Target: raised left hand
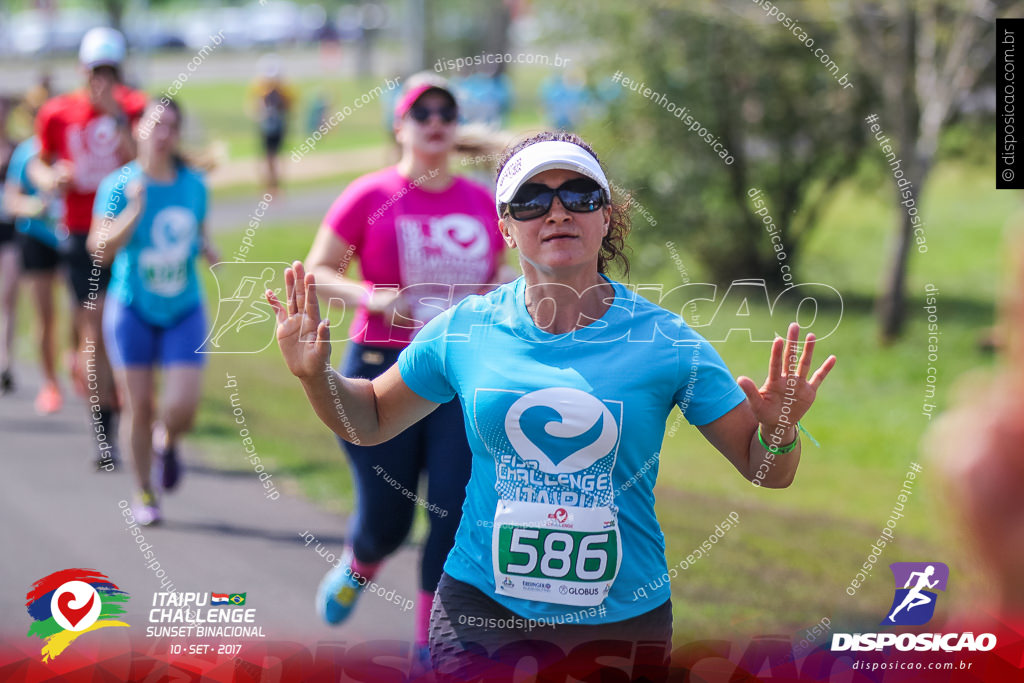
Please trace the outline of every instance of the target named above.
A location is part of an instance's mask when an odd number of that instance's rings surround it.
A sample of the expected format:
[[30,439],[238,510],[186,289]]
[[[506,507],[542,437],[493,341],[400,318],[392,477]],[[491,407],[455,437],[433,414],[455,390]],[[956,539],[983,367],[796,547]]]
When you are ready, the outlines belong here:
[[809,380],[808,375],[812,360],[815,338],[813,334],[808,334],[798,361],[797,355],[799,324],[793,321],[789,326],[786,339],[776,338],[772,345],[768,377],[760,388],[749,377],[741,376],[736,381],[746,395],[753,411],[762,428],[762,435],[767,439],[777,426],[795,429],[796,423],[807,413],[814,401],[817,390],[837,361],[834,355],[829,356]]

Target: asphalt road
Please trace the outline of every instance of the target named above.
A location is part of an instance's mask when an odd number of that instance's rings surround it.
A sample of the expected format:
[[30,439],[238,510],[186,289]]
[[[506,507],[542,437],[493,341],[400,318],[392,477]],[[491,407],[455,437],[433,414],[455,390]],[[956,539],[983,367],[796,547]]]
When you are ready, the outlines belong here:
[[[333,628],[321,624],[313,609],[314,589],[329,565],[310,544],[307,548],[299,534],[307,531],[336,553],[343,543],[344,518],[323,512],[304,500],[283,495],[276,500],[267,499],[255,473],[226,472],[202,464],[201,454],[185,445],[187,468],[179,490],[163,497],[165,524],[141,530],[167,580],[173,581],[175,591],[247,593],[247,607],[256,608],[256,623],[262,626],[267,640],[300,642],[311,646],[318,641],[412,640],[413,614],[375,594],[364,593],[353,617],[343,627]],[[5,643],[20,648],[25,635],[31,621],[25,610],[25,596],[35,581],[55,571],[75,567],[98,569],[131,595],[124,618],[131,626],[133,644],[144,634],[155,593],[166,590],[138,548],[118,502],[130,500],[133,488],[126,466],[108,474],[93,470],[85,402],[76,396],[69,399],[61,413],[45,417],[36,415],[31,404],[39,381],[22,370],[17,393],[0,397],[0,454],[4,467],[4,494],[0,498],[0,574],[0,633]],[[380,586],[410,600],[416,598],[418,550],[406,545],[387,563],[375,579]],[[104,629],[89,638],[117,638],[119,629]]]

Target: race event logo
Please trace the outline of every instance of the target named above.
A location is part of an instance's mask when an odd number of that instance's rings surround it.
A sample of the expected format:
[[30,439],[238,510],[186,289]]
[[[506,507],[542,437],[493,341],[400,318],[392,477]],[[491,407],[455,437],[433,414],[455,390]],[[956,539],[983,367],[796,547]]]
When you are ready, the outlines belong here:
[[[940,562],[897,562],[890,565],[895,583],[894,597],[881,626],[915,626],[925,624],[933,618],[938,595],[935,591],[945,591],[949,576],[949,566]],[[901,651],[935,652],[988,651],[993,649],[998,641],[993,633],[983,633],[976,636],[972,632],[956,633],[912,633],[874,632],[870,633],[834,633],[831,644],[831,651],[882,651],[889,646]]]
[[33,621],[26,636],[34,636],[46,641],[41,651],[43,662],[54,659],[81,635],[107,627],[130,627],[127,623],[113,618],[125,612],[124,605],[130,597],[98,570],[74,568],[55,572],[35,582],[26,597],[26,608]]
[[196,638],[266,638],[262,625],[257,621],[256,608],[247,606],[247,593],[193,592],[155,592],[153,596],[146,631],[146,637],[191,639]]
[[603,400],[578,389],[566,387],[553,387],[530,392],[480,388],[475,393],[474,408],[477,430],[489,452],[495,456],[497,472],[496,488],[501,499],[550,504],[557,507],[549,515],[549,526],[572,524],[572,516],[562,508],[570,506],[591,507],[612,504],[611,474],[617,457],[622,416],[622,402]]
[[949,574],[948,566],[939,562],[898,562],[890,565],[894,577],[896,588],[893,601],[887,616],[880,624],[885,625],[923,625],[932,619],[938,597],[935,590],[945,591]]
[[572,523],[572,516],[564,509],[566,508],[558,507],[554,512],[547,515],[547,525],[551,527],[566,528],[571,529],[575,526]]

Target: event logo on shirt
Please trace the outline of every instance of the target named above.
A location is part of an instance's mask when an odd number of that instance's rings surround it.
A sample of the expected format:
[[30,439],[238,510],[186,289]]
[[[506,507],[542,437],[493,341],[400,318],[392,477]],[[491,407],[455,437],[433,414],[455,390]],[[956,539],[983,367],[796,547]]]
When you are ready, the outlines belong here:
[[451,214],[433,219],[430,224],[430,232],[433,239],[441,248],[444,252],[459,259],[480,259],[488,253],[489,239],[484,226],[475,218],[462,214]]
[[416,297],[411,303],[413,318],[423,323],[427,322],[451,305],[455,304],[471,292],[467,290],[458,298],[452,299],[452,285],[486,283],[492,274],[491,241],[486,228],[477,218],[464,214],[449,214],[441,216],[400,215],[396,220],[401,283],[406,287],[416,285]]
[[594,506],[611,504],[612,498],[611,475],[617,456],[622,410],[621,402],[600,399],[579,389],[564,387],[552,387],[530,392],[478,388],[474,401],[478,433],[497,462],[497,488],[502,499],[544,503],[560,506]]
[[120,135],[115,119],[107,114],[90,120],[83,127],[69,126],[66,131],[69,155],[73,164],[73,171],[76,188],[81,192],[94,192],[104,177],[117,168],[120,162],[118,154]]
[[116,154],[119,141],[119,134],[115,119],[108,114],[91,120],[86,124],[85,133],[85,140],[87,151],[91,155],[99,157],[113,156]]
[[536,461],[542,471],[550,473],[577,472],[590,466],[600,457],[609,453],[618,441],[618,427],[610,411],[601,401],[589,394],[575,389],[556,387],[532,392],[523,396],[514,403],[506,414],[505,423],[506,434],[516,452],[525,459]]
[[152,246],[142,249],[139,255],[140,274],[147,290],[162,296],[171,297],[180,294],[187,285],[187,263],[191,255],[192,242],[197,230],[195,216],[192,211],[180,206],[171,206],[161,210],[153,219],[151,236]]

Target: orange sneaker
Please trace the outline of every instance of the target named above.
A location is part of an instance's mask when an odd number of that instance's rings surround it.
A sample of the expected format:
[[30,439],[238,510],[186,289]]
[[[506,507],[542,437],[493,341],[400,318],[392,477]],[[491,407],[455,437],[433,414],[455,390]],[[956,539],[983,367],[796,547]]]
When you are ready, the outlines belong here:
[[63,399],[59,389],[56,384],[48,383],[40,390],[35,400],[35,408],[36,412],[44,415],[52,414],[60,411],[63,405]]

